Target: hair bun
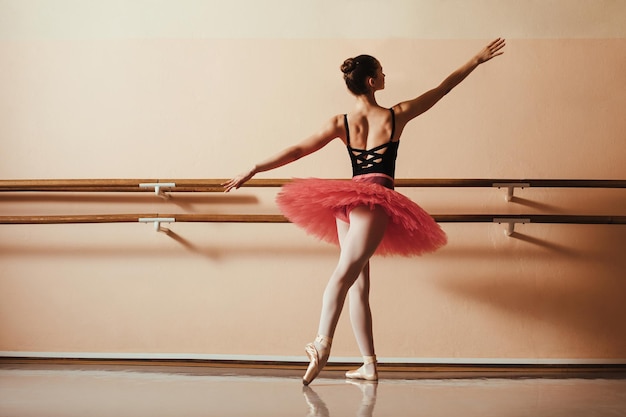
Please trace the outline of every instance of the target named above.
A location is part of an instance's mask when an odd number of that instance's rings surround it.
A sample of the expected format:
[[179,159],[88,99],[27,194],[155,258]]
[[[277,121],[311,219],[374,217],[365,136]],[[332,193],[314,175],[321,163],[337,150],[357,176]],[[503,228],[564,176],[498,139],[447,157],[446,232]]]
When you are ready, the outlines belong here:
[[354,58],[349,58],[344,61],[344,62],[341,67],[341,71],[345,74],[347,74],[351,72],[356,68],[357,62]]

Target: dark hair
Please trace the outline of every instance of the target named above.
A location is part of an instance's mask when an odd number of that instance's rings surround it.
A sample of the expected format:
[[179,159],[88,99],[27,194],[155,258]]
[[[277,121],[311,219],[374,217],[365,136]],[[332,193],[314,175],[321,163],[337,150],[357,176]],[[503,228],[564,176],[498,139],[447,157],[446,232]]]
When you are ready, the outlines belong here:
[[377,59],[369,55],[360,55],[356,57],[346,59],[341,66],[341,70],[344,75],[343,77],[349,90],[356,95],[361,95],[366,94],[369,90],[367,83],[367,79],[370,77],[375,78],[380,64]]

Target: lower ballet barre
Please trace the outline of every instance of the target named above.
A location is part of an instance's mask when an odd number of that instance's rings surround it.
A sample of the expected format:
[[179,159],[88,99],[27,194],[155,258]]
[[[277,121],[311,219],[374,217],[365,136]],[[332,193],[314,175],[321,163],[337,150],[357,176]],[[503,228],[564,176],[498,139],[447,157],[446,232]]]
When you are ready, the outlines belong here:
[[[160,221],[165,222],[236,223],[290,223],[283,215],[277,214],[105,214],[101,215],[74,215],[26,216],[0,216],[0,224],[70,224],[93,223],[123,223]],[[584,224],[626,224],[626,216],[569,215],[529,214],[452,214],[439,215],[435,214],[431,216],[439,223],[505,223],[509,221],[520,223]]]
[[[207,223],[290,223],[283,215],[273,214],[117,214],[111,215],[105,214],[103,215],[65,215],[43,216],[0,216],[0,224],[72,224],[95,223],[152,223],[156,231],[163,231],[161,224],[166,223],[194,222]],[[438,223],[495,223],[508,225],[505,232],[508,236],[513,235],[515,224],[540,223],[563,224],[611,224],[622,225],[626,224],[626,216],[561,215],[533,214],[532,215],[518,214],[514,215],[506,214],[497,215],[489,214],[436,215],[432,216]]]

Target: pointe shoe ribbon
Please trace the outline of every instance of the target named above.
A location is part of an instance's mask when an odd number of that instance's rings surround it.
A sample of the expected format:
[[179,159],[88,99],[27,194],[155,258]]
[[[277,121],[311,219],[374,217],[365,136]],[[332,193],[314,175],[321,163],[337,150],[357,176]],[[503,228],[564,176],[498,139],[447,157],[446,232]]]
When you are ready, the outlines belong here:
[[[332,342],[332,338],[319,335],[312,344],[311,342],[305,346],[305,352],[310,361],[309,365],[303,378],[303,384],[308,385],[318,376],[322,369],[326,364],[330,351],[330,347]],[[322,347],[318,350],[315,345],[316,342]]]
[[370,381],[378,381],[378,374],[375,368],[372,374],[366,373],[364,369],[366,365],[372,364],[376,365],[376,355],[373,356],[363,356],[364,361],[364,365],[360,368],[356,370],[346,372],[345,376],[349,379],[356,379]]

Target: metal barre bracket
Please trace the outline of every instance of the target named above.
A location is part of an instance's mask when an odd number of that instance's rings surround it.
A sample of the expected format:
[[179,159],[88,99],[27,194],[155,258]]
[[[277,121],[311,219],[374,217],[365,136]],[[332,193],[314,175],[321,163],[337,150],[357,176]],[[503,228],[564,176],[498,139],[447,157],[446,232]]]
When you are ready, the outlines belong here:
[[492,222],[500,224],[505,223],[507,224],[507,229],[503,230],[506,236],[510,236],[513,234],[515,225],[517,223],[523,224],[530,223],[530,219],[526,218],[494,218]]
[[505,200],[509,203],[512,199],[515,187],[516,188],[521,188],[530,187],[530,183],[494,183],[493,182],[492,187],[496,187],[499,189],[504,187],[507,188],[507,195],[505,196]]
[[139,186],[141,188],[153,188],[156,196],[166,199],[170,198],[169,194],[165,194],[162,189],[163,188],[175,188],[177,184],[173,183],[140,183]]
[[143,223],[153,223],[155,231],[160,232],[162,232],[166,230],[161,227],[161,223],[172,223],[176,221],[176,219],[174,218],[140,218],[139,217],[138,222]]

